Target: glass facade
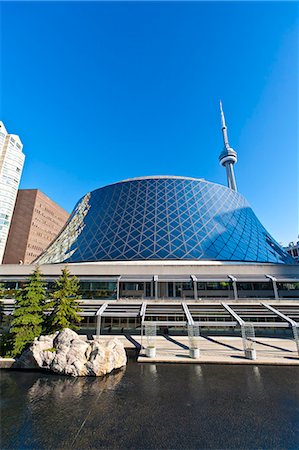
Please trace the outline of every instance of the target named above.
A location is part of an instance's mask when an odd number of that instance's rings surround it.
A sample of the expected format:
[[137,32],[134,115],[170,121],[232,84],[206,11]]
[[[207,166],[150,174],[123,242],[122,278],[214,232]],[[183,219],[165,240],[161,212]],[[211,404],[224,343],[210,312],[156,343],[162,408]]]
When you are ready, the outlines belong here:
[[79,295],[84,299],[116,299],[117,295],[117,282],[109,282],[99,281],[101,282],[93,281],[92,282],[86,281],[80,281],[80,286]]
[[[80,280],[79,285],[79,290],[78,295],[83,299],[108,299],[113,300],[117,298],[117,282],[111,281],[88,281]],[[9,298],[14,299],[20,290],[25,287],[27,280],[21,281],[8,281],[4,280],[0,282],[3,290],[2,295],[4,299]],[[55,286],[55,281],[46,281],[45,285],[47,296],[54,292]]]
[[40,263],[110,261],[119,260],[206,260],[281,263],[293,264],[294,260],[287,253],[270,235],[260,223],[244,197],[238,193],[224,186],[198,179],[179,177],[150,177],[125,181],[101,188],[85,195],[77,204],[64,230],[36,262]]
[[[117,300],[117,281],[107,281],[97,280],[89,281],[82,279],[79,282],[79,294],[82,300]],[[157,289],[158,298],[182,300],[195,298],[194,286],[192,282],[157,282]],[[197,298],[202,299],[207,298],[211,299],[222,298],[234,299],[234,294],[232,282],[219,281],[221,282],[201,281],[196,283],[197,291]],[[119,298],[142,299],[155,299],[155,282],[137,282],[119,282]],[[236,285],[238,298],[275,298],[272,281],[264,282],[237,282]],[[26,279],[22,280],[8,280],[0,279],[1,289],[1,297],[4,299],[14,299],[19,292],[27,283]],[[299,298],[299,282],[295,281],[293,282],[277,282],[279,298]],[[55,285],[55,281],[51,280],[45,281],[46,292],[48,296],[54,291]]]
[[237,282],[236,285],[238,292],[238,297],[241,298],[274,298],[274,295],[273,284],[270,280],[267,282]]
[[294,298],[294,297],[298,298],[299,296],[299,282],[293,281],[295,282],[278,282],[277,285],[279,296],[279,297],[284,298]]
[[231,283],[227,282],[198,282],[197,285],[197,289],[200,290],[225,290],[223,291],[231,290],[232,288]]

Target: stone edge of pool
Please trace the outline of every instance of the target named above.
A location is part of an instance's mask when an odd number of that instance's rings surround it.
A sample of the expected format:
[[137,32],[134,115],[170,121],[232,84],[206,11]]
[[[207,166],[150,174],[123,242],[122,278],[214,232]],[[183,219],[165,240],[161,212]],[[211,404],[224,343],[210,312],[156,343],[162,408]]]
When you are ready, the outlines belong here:
[[237,359],[239,360],[219,359],[214,359],[210,360],[202,358],[195,359],[178,357],[179,358],[170,358],[172,357],[164,358],[151,358],[140,355],[137,360],[138,363],[160,363],[183,364],[212,364],[235,365],[260,365],[291,366],[295,366],[299,365],[299,359],[289,360],[284,361],[284,360],[277,361],[261,360],[257,359],[255,360]]

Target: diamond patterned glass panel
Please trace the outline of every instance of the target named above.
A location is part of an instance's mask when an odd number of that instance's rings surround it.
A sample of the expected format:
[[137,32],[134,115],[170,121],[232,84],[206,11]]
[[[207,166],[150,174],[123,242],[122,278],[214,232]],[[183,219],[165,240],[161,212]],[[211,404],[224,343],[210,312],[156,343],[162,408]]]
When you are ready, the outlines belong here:
[[202,180],[180,177],[150,177],[120,182],[96,190],[84,196],[77,204],[67,224],[61,233],[36,262],[40,263],[97,261],[106,260],[207,260],[282,263],[293,264],[293,260],[268,233],[259,221],[243,196],[227,187]]

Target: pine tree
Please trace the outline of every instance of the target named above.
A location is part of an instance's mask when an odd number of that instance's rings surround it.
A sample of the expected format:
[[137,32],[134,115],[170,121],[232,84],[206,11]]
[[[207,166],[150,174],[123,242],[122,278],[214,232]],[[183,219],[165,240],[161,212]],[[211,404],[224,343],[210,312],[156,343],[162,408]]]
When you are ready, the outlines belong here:
[[55,284],[55,290],[51,295],[53,300],[51,305],[53,309],[49,317],[48,328],[48,332],[52,333],[67,328],[75,330],[79,328],[76,324],[77,324],[81,321],[81,317],[79,315],[80,310],[77,301],[81,298],[78,294],[79,286],[79,281],[75,276],[71,276],[68,269],[64,268],[61,275]]
[[34,338],[39,336],[42,332],[45,319],[46,289],[39,268],[36,268],[30,276],[26,285],[16,297],[15,304],[15,309],[13,313],[10,331],[10,337],[12,344],[12,354],[15,356],[19,356],[22,352],[27,347],[33,342]]
[[2,299],[4,298],[5,294],[4,284],[2,283],[0,283],[0,319],[1,329],[2,327],[4,318],[3,305],[3,301]]
[[5,295],[5,291],[4,284],[2,283],[0,283],[0,299],[2,299]]
[[4,308],[3,299],[5,295],[5,291],[4,284],[0,282],[0,320],[1,324],[0,331],[1,329],[0,342],[0,357],[5,356],[10,352],[12,344],[11,340],[11,336],[9,332],[8,331],[4,329],[4,320],[5,322]]

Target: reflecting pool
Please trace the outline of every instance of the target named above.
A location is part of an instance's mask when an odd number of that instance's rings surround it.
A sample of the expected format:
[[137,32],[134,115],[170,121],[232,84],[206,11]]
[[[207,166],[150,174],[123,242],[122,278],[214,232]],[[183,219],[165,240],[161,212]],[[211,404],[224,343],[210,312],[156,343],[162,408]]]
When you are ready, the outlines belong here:
[[299,367],[268,366],[144,364],[130,362],[126,368],[103,379],[91,378],[76,379],[36,372],[1,371],[1,449],[92,449],[96,448],[115,449],[224,449],[232,448],[299,449]]

